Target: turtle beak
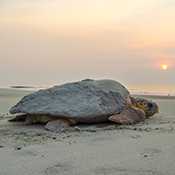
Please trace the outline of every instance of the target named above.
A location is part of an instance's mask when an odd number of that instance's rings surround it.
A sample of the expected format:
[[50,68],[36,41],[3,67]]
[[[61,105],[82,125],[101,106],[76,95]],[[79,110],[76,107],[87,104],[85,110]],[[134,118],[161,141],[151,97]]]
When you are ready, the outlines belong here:
[[156,105],[156,113],[159,113],[159,108],[157,104]]
[[155,103],[154,102],[155,109],[155,113],[159,113],[159,108],[157,104]]

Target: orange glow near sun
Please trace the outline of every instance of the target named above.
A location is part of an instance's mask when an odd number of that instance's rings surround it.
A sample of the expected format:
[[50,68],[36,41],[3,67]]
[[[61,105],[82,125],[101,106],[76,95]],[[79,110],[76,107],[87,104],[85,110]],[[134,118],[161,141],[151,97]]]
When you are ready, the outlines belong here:
[[167,70],[168,69],[168,65],[166,64],[161,64],[161,69],[163,70]]

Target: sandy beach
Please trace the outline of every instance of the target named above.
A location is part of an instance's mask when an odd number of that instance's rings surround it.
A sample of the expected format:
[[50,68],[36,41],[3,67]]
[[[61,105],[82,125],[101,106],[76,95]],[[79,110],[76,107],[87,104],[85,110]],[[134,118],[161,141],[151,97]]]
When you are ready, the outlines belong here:
[[149,175],[174,175],[175,169],[174,165],[175,159],[174,155],[175,151],[175,107],[175,98],[167,97],[162,98],[157,96],[147,96],[156,101],[160,107],[160,113],[142,123],[131,126],[120,126],[112,124],[102,124],[86,126],[87,125],[80,125],[71,128],[60,134],[47,131],[40,125],[25,126],[23,123],[9,123],[7,120],[13,116],[7,114],[9,107],[16,103],[21,97],[31,92],[29,91],[6,89],[0,89],[0,110],[1,114],[0,121],[0,175],[64,175]]

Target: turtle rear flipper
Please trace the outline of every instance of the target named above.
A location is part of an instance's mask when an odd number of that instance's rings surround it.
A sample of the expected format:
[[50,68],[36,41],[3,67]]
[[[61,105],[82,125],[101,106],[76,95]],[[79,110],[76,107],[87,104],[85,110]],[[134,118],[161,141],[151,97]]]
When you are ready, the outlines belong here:
[[24,122],[26,120],[27,114],[23,114],[21,115],[17,115],[13,118],[8,120],[10,122]]
[[134,107],[130,106],[132,107],[128,107],[121,112],[120,114],[116,114],[111,116],[108,118],[109,120],[118,124],[126,124],[124,125],[134,124],[145,120],[146,118],[145,112],[142,110],[138,108]]

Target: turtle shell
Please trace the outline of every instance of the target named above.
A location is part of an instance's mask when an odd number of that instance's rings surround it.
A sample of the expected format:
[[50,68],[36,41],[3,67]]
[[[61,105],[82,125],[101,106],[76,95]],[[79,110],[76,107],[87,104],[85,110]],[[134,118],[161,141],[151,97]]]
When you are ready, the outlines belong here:
[[93,80],[87,79],[77,82],[69,83],[43,90],[40,90],[24,97],[14,106],[10,110],[10,114],[22,113],[34,115],[45,115],[60,117],[71,118],[76,119],[81,122],[99,122],[107,120],[107,117],[114,114],[119,113],[123,110],[127,103],[127,99],[129,96],[129,91],[122,85],[118,82],[111,80]]

